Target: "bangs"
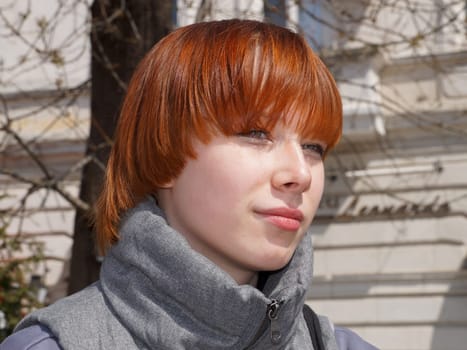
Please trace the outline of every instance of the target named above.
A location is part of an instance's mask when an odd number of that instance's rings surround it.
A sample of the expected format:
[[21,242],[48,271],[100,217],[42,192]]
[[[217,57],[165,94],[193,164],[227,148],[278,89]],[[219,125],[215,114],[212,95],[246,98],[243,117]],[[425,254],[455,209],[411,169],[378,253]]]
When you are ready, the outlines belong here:
[[342,127],[342,110],[341,99],[334,80],[326,67],[300,36],[282,27],[245,24],[245,22],[230,23],[228,31],[220,31],[214,36],[208,32],[204,33],[207,44],[197,47],[188,48],[191,64],[196,73],[192,88],[188,88],[188,97],[195,134],[201,141],[208,142],[212,134],[217,131],[227,135],[232,135],[255,128],[273,129],[277,123],[294,126],[301,137],[320,141],[326,144],[328,149],[334,147],[340,138]]

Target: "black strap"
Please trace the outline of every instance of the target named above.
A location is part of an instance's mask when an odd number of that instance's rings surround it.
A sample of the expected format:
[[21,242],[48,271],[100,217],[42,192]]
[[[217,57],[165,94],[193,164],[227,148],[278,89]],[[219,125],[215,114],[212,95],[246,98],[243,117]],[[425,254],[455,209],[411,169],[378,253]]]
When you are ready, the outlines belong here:
[[320,325],[318,317],[314,311],[306,304],[304,304],[303,309],[303,313],[309,332],[311,337],[314,350],[325,350],[322,338],[322,334]]

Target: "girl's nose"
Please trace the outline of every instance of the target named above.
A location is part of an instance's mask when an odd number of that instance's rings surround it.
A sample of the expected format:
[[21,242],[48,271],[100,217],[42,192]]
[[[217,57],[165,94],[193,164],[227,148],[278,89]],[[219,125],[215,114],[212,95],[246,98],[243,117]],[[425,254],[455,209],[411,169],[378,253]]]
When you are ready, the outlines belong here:
[[302,193],[308,190],[311,184],[311,166],[304,154],[301,145],[296,142],[287,142],[278,148],[274,168],[275,166],[274,173],[272,177],[272,183],[274,187],[282,191],[288,191],[298,193]]

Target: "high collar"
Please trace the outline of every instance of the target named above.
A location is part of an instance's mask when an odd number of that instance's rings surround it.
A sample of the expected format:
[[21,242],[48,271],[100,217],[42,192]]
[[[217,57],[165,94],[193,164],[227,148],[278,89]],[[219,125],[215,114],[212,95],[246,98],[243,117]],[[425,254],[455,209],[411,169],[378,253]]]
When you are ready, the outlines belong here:
[[130,332],[140,348],[156,348],[229,349],[246,349],[255,341],[254,349],[272,349],[276,347],[267,335],[258,334],[265,324],[268,306],[274,300],[282,302],[275,325],[282,334],[279,346],[285,344],[293,334],[297,318],[302,309],[307,289],[311,281],[312,269],[311,239],[309,234],[305,235],[289,264],[283,269],[271,273],[262,292],[251,285],[238,285],[231,277],[202,255],[192,249],[182,235],[168,225],[163,213],[152,198],[130,211],[121,224],[119,242],[111,248],[103,263],[101,274],[101,282],[104,295],[110,307],[119,320]]

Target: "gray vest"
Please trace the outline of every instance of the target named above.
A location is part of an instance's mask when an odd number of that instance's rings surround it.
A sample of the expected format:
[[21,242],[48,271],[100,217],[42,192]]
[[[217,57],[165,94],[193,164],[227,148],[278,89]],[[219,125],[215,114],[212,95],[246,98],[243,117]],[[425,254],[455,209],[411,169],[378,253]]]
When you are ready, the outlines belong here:
[[[122,223],[120,230],[120,242],[111,248],[102,265],[100,281],[74,295],[63,299],[48,307],[32,313],[18,325],[17,330],[38,323],[45,324],[57,337],[64,350],[95,349],[129,350],[134,349],[198,349],[202,350],[285,349],[314,349],[301,311],[312,276],[312,250],[310,233],[305,236],[290,262],[284,269],[270,274],[262,291],[248,285],[239,285],[227,274],[203,256],[192,250],[184,238],[167,224],[162,212],[151,198],[128,213]],[[323,317],[320,321],[327,350],[338,350],[331,324]],[[274,307],[274,317],[267,316]]]

